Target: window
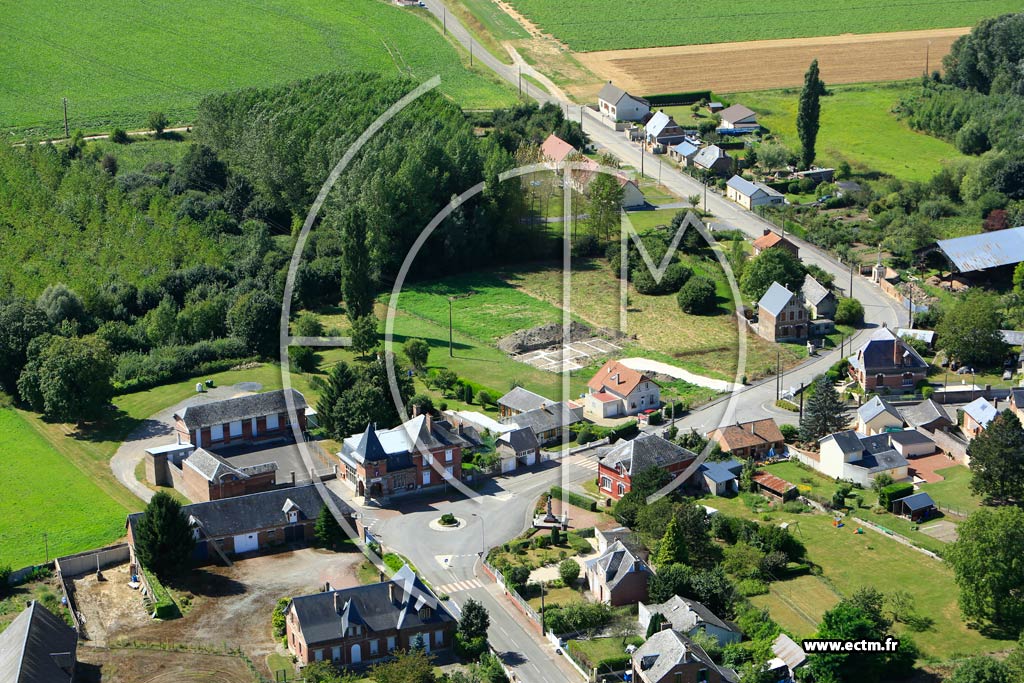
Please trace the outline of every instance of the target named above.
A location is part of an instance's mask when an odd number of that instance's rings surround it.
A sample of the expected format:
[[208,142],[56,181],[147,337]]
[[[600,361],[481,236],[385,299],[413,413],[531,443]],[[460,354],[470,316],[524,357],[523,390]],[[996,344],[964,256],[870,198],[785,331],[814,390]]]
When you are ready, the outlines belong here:
[[453,478],[453,467],[451,466],[446,466],[445,469],[445,479],[449,479]]
[[909,386],[913,386],[914,382],[913,373],[904,373],[902,377],[902,386],[906,387]]
[[214,425],[210,427],[211,441],[219,441],[224,439],[224,429],[223,425]]
[[422,485],[426,486],[430,484],[431,479],[429,470],[424,470],[422,473]]
[[453,459],[453,455],[454,453],[453,449],[447,449],[445,453],[445,461],[450,463]]
[[337,661],[341,659],[341,646],[332,646],[331,658],[333,661]]
[[369,648],[371,656],[375,656],[379,654],[379,640],[375,639],[369,641]]
[[708,670],[705,668],[703,668],[698,671],[697,678],[698,683],[707,683],[708,679]]
[[387,636],[387,651],[390,652],[396,649],[396,640],[395,636]]
[[611,491],[611,482],[610,478],[606,476],[601,476],[601,489]]
[[423,457],[425,466],[430,466],[433,462],[433,455],[430,453],[426,453]]
[[443,631],[439,630],[434,632],[434,642],[435,646],[441,646],[443,643]]
[[242,435],[242,421],[234,421],[229,424],[229,431],[231,437],[237,437]]
[[323,660],[324,653],[323,649],[318,649],[314,651],[314,657],[315,661],[319,661],[318,662]]
[[624,484],[620,483],[618,483],[617,488],[617,492],[619,496],[621,496],[625,494],[625,488]]
[[273,414],[266,417],[266,426],[267,430],[275,430],[279,428],[279,418],[277,414]]

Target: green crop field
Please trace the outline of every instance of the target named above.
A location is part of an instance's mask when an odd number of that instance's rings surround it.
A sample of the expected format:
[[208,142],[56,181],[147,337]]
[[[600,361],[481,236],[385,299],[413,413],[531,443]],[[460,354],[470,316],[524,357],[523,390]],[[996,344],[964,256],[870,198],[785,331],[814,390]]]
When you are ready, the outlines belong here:
[[983,18],[1020,10],[1020,3],[1009,0],[966,0],[941,4],[907,1],[864,0],[853,4],[839,0],[822,0],[813,4],[797,0],[773,0],[769,2],[712,3],[694,1],[638,0],[629,3],[616,0],[510,0],[510,4],[541,28],[580,52],[619,49],[776,39],[968,26]]
[[[833,164],[844,159],[856,170],[877,171],[907,180],[926,181],[946,162],[966,158],[949,143],[913,130],[892,112],[900,99],[919,86],[913,82],[899,82],[837,86],[829,88],[834,94],[821,99],[821,126],[817,143],[818,163]],[[799,140],[796,130],[796,111],[799,95],[799,89],[787,89],[736,94],[729,96],[730,101],[742,103],[757,112],[759,122],[781,138],[785,145],[795,151],[799,150]]]
[[315,0],[260,0],[241,2],[187,0],[170,6],[138,0],[105,0],[70,4],[54,0],[7,4],[0,28],[0,59],[6,74],[0,96],[0,131],[22,131],[37,135],[55,135],[63,131],[61,97],[67,97],[71,129],[106,131],[113,126],[142,127],[148,111],[163,110],[175,124],[192,121],[198,101],[207,93],[251,86],[267,86],[338,69],[398,72],[420,81],[441,74],[441,90],[467,108],[501,106],[514,102],[514,93],[483,70],[468,70],[468,59],[442,36],[440,26],[422,9],[400,8],[381,0],[347,0],[338,3]]
[[67,459],[54,450],[16,411],[0,407],[0,541],[0,564],[17,568],[44,561],[46,549],[43,534],[47,534],[50,558],[110,543],[123,535],[127,509],[114,501]]

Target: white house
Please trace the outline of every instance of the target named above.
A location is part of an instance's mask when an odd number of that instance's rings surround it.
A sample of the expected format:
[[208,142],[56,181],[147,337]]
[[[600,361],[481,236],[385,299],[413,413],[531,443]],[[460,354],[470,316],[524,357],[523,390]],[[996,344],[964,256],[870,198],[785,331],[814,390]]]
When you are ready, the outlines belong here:
[[616,179],[623,191],[621,206],[626,209],[635,209],[646,205],[646,198],[634,180],[630,179],[623,174],[616,174]]
[[895,482],[907,479],[909,463],[904,455],[899,452],[899,439],[895,443],[892,438],[893,434],[884,434],[868,437],[851,430],[830,434],[819,441],[820,452],[818,461],[806,455],[799,458],[830,478],[848,480],[868,488],[876,475],[887,472]]
[[759,130],[760,126],[757,122],[756,113],[752,110],[742,105],[735,104],[719,112],[721,122],[718,130],[734,132],[753,132]]
[[755,183],[747,180],[738,175],[734,175],[727,183],[726,190],[727,198],[750,210],[757,206],[774,205],[781,205],[785,203],[785,198],[783,194],[762,183]]
[[603,86],[598,95],[598,102],[600,113],[605,116],[614,120],[629,121],[639,121],[650,112],[650,106],[647,100],[634,96],[614,85],[610,81]]
[[857,431],[866,435],[873,435],[896,429],[902,429],[904,422],[901,414],[888,402],[876,395],[869,401],[858,408],[857,413]]
[[588,383],[588,393],[585,400],[584,414],[602,418],[634,415],[649,409],[657,409],[660,405],[660,386],[648,376],[614,360],[609,360],[602,366]]

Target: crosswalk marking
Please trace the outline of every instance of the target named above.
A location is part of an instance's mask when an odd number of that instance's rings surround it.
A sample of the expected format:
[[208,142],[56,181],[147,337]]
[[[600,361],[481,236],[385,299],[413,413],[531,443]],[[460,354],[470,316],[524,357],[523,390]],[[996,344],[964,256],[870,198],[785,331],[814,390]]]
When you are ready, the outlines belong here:
[[483,583],[478,579],[470,579],[468,580],[458,581],[436,587],[436,592],[450,594],[457,592],[480,588],[483,588]]
[[598,468],[598,462],[593,459],[587,459],[579,462],[569,463],[569,464],[585,469],[597,472]]

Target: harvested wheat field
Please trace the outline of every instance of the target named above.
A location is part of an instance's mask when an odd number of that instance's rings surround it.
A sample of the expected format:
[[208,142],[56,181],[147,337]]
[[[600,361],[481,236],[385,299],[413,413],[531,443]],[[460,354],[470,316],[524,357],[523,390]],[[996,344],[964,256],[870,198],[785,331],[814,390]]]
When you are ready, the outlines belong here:
[[824,81],[831,84],[902,80],[919,76],[925,71],[927,53],[929,69],[937,69],[956,38],[969,32],[969,28],[946,29],[760,41],[592,52],[574,55],[581,63],[602,78],[638,94],[651,94],[710,89],[717,92],[737,92],[797,86],[801,84],[810,60],[818,59]]

